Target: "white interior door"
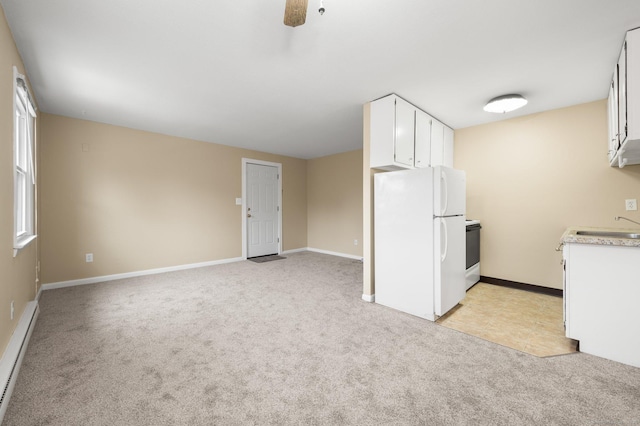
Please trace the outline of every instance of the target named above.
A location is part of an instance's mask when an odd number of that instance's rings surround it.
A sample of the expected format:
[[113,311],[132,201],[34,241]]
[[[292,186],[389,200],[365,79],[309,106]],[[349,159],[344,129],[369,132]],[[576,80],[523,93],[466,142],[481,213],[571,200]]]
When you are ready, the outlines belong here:
[[247,163],[246,168],[246,179],[247,185],[246,202],[247,258],[274,254],[278,254],[279,242],[279,229],[278,180],[278,167],[267,165]]

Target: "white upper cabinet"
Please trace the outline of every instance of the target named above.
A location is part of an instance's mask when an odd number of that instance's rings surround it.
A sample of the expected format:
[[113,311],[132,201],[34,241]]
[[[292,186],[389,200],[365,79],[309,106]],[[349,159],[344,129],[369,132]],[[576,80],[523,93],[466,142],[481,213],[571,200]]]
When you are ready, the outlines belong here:
[[611,163],[619,147],[619,135],[618,128],[619,124],[617,103],[618,105],[617,94],[618,89],[617,74],[617,64],[611,84],[609,88],[608,103],[608,127],[609,143],[608,158],[610,163]]
[[445,125],[444,130],[444,142],[443,146],[444,150],[443,155],[443,165],[453,168],[454,148],[454,130]]
[[434,120],[431,133],[431,166],[442,166],[453,167],[453,157],[454,137],[454,133],[452,129],[439,122]]
[[614,72],[609,92],[608,106],[609,110],[609,158],[611,166],[625,167],[625,165],[640,164],[640,29],[628,31],[617,63]]
[[[394,94],[371,102],[370,117],[370,167],[387,170],[393,170],[413,168],[428,167],[435,165],[447,165],[452,166],[453,152],[453,131],[420,109]],[[445,138],[446,128],[450,133]],[[434,135],[437,147],[434,149]],[[444,145],[449,145],[448,152]]]
[[395,162],[396,162],[408,167],[413,167],[414,163],[414,158],[415,144],[414,140],[415,134],[415,107],[401,99],[396,99],[395,146]]
[[418,168],[425,167],[429,167],[431,163],[431,131],[433,119],[426,113],[416,108],[415,115],[415,157],[414,166]]
[[390,170],[410,167],[407,163],[401,163],[396,161],[396,103],[397,97],[391,95],[371,102],[370,107],[370,168],[381,168]]
[[431,165],[434,166],[443,165],[444,141],[444,124],[436,121],[432,123],[431,132]]
[[627,69],[626,61],[627,53],[627,44],[625,41],[617,64],[618,72],[618,109],[617,113],[618,119],[618,130],[619,140],[621,144],[626,140],[627,134],[627,113],[626,109],[627,105],[627,74],[626,76]]

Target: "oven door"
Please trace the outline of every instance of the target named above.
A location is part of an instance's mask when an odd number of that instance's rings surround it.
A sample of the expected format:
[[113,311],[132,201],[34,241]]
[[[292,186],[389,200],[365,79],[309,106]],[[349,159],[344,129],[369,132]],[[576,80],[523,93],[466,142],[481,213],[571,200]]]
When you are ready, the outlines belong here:
[[480,234],[481,224],[472,224],[466,226],[466,269],[468,269],[480,261]]

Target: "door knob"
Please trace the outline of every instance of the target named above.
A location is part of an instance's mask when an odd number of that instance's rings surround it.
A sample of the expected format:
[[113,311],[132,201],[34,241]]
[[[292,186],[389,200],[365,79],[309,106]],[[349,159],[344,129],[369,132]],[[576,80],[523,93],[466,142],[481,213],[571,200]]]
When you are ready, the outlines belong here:
[[248,218],[252,217],[252,216],[249,212],[247,215]]

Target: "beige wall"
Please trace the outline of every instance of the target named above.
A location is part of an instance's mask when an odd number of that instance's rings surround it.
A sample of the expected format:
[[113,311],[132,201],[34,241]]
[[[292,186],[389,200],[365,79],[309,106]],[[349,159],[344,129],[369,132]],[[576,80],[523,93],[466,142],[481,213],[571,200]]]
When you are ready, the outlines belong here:
[[[242,253],[242,214],[234,199],[242,196],[241,177],[242,157],[283,164],[283,250],[306,247],[307,211],[306,186],[306,160],[274,155],[42,113],[41,126],[41,264],[42,282],[49,283],[239,257]],[[85,253],[94,253],[94,263],[85,263]]]
[[[308,244],[310,248],[357,256],[362,256],[362,158],[362,150],[348,152],[314,159],[308,161],[307,185],[308,219]],[[357,239],[357,246],[353,243]]]
[[[24,67],[7,24],[3,10],[0,6],[0,249],[0,358],[4,351],[28,301],[34,300],[36,293],[37,240],[18,252],[17,257],[13,257],[13,205],[14,191],[13,168],[13,88],[13,66],[15,65],[20,73],[26,75]],[[10,319],[9,313],[11,301],[14,301],[15,311],[14,320]]]
[[467,172],[467,217],[482,220],[481,243],[481,275],[553,288],[562,288],[561,254],[555,251],[564,230],[569,226],[628,227],[632,224],[613,221],[614,216],[621,215],[640,221],[640,213],[624,211],[624,199],[629,198],[640,199],[640,166],[628,166],[624,169],[610,168],[607,161],[607,111],[606,100],[594,102],[455,131],[455,166]]
[[[640,199],[640,165],[620,169],[608,167],[607,158],[607,111],[606,100],[594,102],[455,131],[455,147],[454,166],[467,172],[467,217],[481,220],[481,274],[485,276],[558,289],[562,288],[561,254],[555,251],[566,228],[572,226],[616,227],[621,228],[633,225],[614,221],[614,216],[625,216],[640,222],[640,213],[624,211],[624,200],[628,198]],[[375,294],[373,271],[373,250],[369,249],[373,232],[368,222],[372,221],[371,196],[372,176],[368,166],[368,103],[364,107],[363,216],[365,249],[363,295]]]

